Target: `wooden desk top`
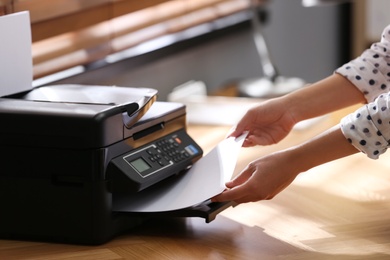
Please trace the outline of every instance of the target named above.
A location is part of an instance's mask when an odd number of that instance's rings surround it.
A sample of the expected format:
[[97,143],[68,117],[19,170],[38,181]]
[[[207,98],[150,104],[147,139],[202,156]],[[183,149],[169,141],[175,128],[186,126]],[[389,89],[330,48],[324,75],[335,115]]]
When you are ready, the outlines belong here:
[[[390,259],[390,173],[389,154],[376,161],[372,161],[361,155],[355,155],[348,158],[323,165],[300,175],[293,184],[271,201],[266,201],[241,205],[234,208],[230,208],[219,214],[213,222],[206,224],[203,219],[192,218],[186,219],[157,219],[135,229],[101,246],[87,246],[18,241],[0,240],[0,259],[348,259]],[[325,119],[315,125],[303,130],[294,130],[288,138],[279,144],[273,146],[242,149],[237,166],[236,173],[252,160],[264,154],[293,145],[321,132],[329,126],[329,119]],[[190,126],[188,131],[207,152],[225,137],[229,127],[209,126]]]

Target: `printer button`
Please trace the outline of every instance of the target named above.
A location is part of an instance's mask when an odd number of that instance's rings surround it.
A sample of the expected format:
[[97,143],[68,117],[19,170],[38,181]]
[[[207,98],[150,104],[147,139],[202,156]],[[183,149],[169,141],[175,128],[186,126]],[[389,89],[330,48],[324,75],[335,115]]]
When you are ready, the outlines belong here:
[[162,160],[160,160],[157,162],[161,165],[159,166],[164,166],[168,164],[166,163]]
[[175,140],[177,144],[181,144],[182,142],[180,138],[178,137],[176,137]]

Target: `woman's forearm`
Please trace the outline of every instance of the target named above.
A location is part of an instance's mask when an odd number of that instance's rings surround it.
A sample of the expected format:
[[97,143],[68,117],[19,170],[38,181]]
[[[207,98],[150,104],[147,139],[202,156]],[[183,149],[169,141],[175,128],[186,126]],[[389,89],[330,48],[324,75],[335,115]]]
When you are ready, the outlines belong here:
[[339,126],[335,126],[312,139],[300,145],[291,148],[281,152],[285,153],[297,173],[303,172],[322,164],[341,158],[360,152],[353,146],[352,146],[344,136]]
[[303,88],[281,98],[285,100],[283,101],[291,111],[291,113],[297,122],[322,115],[359,103],[365,103],[366,101],[363,94],[348,80],[344,77],[338,74],[333,74],[327,78],[311,85]]

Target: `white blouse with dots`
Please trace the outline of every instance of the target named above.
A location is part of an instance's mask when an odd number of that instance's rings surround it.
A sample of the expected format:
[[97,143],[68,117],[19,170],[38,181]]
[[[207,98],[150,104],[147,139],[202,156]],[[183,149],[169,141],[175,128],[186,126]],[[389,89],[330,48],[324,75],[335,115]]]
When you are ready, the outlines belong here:
[[356,86],[364,95],[368,104],[360,108],[353,113],[348,115],[341,120],[341,130],[350,143],[370,158],[376,159],[388,149],[390,137],[390,25],[383,30],[381,41],[374,44],[359,57],[336,70],[336,72],[344,76]]

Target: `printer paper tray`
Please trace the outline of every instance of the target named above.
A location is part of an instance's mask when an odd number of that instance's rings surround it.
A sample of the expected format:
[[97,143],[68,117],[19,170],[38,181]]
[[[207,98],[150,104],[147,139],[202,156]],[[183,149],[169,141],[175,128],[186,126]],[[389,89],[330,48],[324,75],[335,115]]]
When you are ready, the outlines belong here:
[[139,217],[143,218],[158,217],[197,217],[204,218],[207,224],[214,220],[219,213],[231,206],[233,206],[236,204],[233,202],[212,202],[209,200],[197,205],[182,209],[170,211],[154,212],[136,212],[114,211],[114,212],[123,214],[129,217]]

